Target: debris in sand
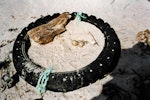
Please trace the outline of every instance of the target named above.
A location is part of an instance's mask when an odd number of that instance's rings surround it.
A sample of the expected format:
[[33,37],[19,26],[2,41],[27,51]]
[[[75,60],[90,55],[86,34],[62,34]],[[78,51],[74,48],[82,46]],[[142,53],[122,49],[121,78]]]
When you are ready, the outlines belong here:
[[35,19],[37,17],[35,16],[31,16],[32,19]]
[[77,46],[79,44],[78,41],[74,40],[71,41],[71,42],[73,46]]
[[91,32],[88,33],[92,36],[92,37],[94,41],[95,42],[91,42],[95,45],[98,45],[99,46],[98,42],[96,40]]
[[11,39],[13,40],[6,40],[8,41],[5,40],[0,43],[0,48],[5,46],[13,42],[15,39]]
[[11,32],[13,31],[17,31],[19,29],[17,28],[11,28],[7,30]]
[[17,18],[13,15],[10,16],[14,19],[15,19]]
[[7,68],[11,62],[11,59],[9,57],[7,58],[3,61],[0,61],[0,69],[3,68]]
[[88,44],[88,41],[81,40],[77,41],[78,40],[72,40],[71,42],[73,46],[83,47],[87,42]]
[[32,39],[36,42],[40,44],[46,44],[50,42],[52,42],[55,37],[55,36],[60,34],[66,30],[65,26],[67,25],[68,21],[71,17],[72,16],[68,13],[66,12],[60,15],[56,18],[55,18],[46,24],[41,25],[33,29],[32,29],[27,33],[31,39]]
[[147,30],[138,32],[136,39],[138,42],[141,42],[146,44],[150,46],[150,30],[146,29]]

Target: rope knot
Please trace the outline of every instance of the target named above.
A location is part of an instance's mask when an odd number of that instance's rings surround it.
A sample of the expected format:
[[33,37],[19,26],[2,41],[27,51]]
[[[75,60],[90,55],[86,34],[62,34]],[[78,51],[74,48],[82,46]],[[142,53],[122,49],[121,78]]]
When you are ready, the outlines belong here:
[[36,89],[38,93],[42,96],[44,95],[42,94],[46,92],[46,88],[47,82],[49,78],[49,74],[52,72],[53,68],[51,67],[47,69],[43,72],[38,80],[38,82],[36,86]]
[[85,19],[88,18],[84,15],[82,15],[82,12],[77,12],[76,16],[77,20],[77,21],[81,21],[81,18]]

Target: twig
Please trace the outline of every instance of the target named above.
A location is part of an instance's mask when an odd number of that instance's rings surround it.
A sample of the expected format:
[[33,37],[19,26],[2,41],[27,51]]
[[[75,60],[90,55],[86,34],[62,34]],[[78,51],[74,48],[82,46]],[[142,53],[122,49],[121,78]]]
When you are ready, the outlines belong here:
[[88,33],[92,36],[92,37],[95,43],[93,44],[97,44],[99,47],[99,45],[95,38],[91,32]]

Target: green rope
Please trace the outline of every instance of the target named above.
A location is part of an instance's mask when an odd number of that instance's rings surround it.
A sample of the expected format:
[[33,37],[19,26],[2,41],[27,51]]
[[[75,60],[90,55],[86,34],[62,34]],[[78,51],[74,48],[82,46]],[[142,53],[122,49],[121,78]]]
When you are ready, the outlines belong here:
[[86,19],[87,17],[83,15],[82,16],[82,12],[77,12],[76,17],[78,22],[81,21],[81,18]]
[[47,82],[49,78],[49,74],[52,72],[53,68],[51,67],[47,69],[43,72],[38,80],[38,82],[36,86],[36,89],[38,93],[39,93],[42,97],[45,92],[46,92],[46,88]]

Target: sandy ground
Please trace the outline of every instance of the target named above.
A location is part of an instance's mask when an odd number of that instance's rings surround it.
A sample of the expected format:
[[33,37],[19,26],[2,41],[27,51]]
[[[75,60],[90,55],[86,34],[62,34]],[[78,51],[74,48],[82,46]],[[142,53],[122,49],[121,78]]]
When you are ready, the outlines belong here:
[[[125,91],[130,89],[129,85],[127,86],[124,81],[130,81],[129,77],[124,79],[122,75],[116,75],[119,68],[124,68],[126,72],[131,73],[131,68],[138,71],[142,68],[145,72],[145,68],[149,68],[150,62],[150,56],[142,52],[140,48],[136,45],[137,43],[136,39],[136,35],[139,31],[143,31],[146,29],[150,29],[150,2],[147,0],[107,0],[92,0],[94,1],[88,0],[59,0],[35,0],[37,1],[29,0],[0,0],[0,29],[1,27],[0,34],[0,62],[8,60],[7,64],[0,64],[0,93],[0,100],[32,100],[41,97],[35,92],[35,88],[31,86],[23,80],[21,78],[16,85],[11,88],[3,80],[3,76],[6,74],[10,75],[10,77],[15,74],[15,70],[12,62],[12,50],[14,41],[23,28],[27,26],[30,23],[34,21],[42,16],[51,15],[54,13],[69,12],[77,12],[81,11],[90,15],[95,15],[98,19],[98,17],[109,23],[115,30],[121,42],[121,46],[122,50],[121,57],[117,67],[116,68],[113,73],[115,74],[113,75],[114,84],[116,81],[119,87],[120,83],[125,83],[120,87],[124,87]],[[76,90],[72,92],[64,93],[58,93],[47,91],[44,96],[44,100],[89,100],[100,94],[102,89],[102,84],[113,78],[110,77],[106,77],[105,81],[99,80],[95,83],[87,87]],[[96,99],[99,100],[106,100],[104,99]],[[79,92],[82,90],[84,92]],[[138,100],[137,98],[133,100]]]
[[[79,69],[84,67],[84,66],[88,65],[95,60],[103,49],[104,45],[104,36],[100,30],[93,25],[85,22],[80,22],[76,19],[77,20],[70,21],[66,26],[66,31],[54,38],[53,42],[49,43],[45,45],[40,45],[31,39],[31,46],[28,51],[29,58],[33,60],[32,61],[42,66],[43,67],[47,68],[51,66],[53,66],[53,72],[59,72],[68,71],[79,70]],[[85,41],[85,44],[82,46],[76,45],[76,46],[71,43],[74,41]]]

